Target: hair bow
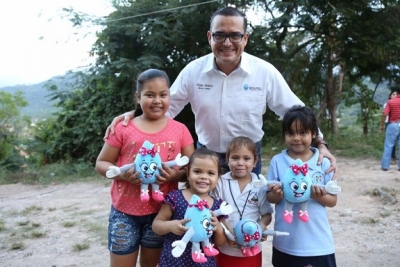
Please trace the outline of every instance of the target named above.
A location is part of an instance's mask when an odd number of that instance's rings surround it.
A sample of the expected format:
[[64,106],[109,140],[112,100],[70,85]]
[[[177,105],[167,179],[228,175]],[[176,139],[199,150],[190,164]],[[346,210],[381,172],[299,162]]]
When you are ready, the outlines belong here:
[[259,240],[260,236],[260,235],[258,231],[252,235],[246,234],[244,234],[244,241],[246,242],[250,242],[252,238],[254,240]]
[[197,204],[189,204],[189,207],[196,207],[200,210],[202,211],[204,208],[205,206],[208,210],[209,208],[207,201],[204,199],[200,200],[199,201],[198,199]]
[[297,175],[301,172],[304,176],[307,174],[308,170],[308,164],[306,163],[305,162],[303,166],[298,166],[294,164],[291,165],[291,167],[292,169],[295,174],[296,175]]
[[147,154],[151,155],[153,157],[156,155],[157,151],[156,147],[154,146],[150,149],[146,149],[145,147],[141,147],[141,150],[140,148],[139,153],[143,156],[145,156]]

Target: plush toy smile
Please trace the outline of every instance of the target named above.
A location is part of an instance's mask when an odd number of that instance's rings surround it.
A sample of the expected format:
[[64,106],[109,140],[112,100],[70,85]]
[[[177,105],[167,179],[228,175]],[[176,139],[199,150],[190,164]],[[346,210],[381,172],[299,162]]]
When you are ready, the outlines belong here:
[[[150,183],[152,187],[152,198],[155,200],[160,202],[164,200],[163,192],[159,190],[159,185],[156,183],[157,177],[156,175],[160,175],[159,169],[162,168],[162,163],[161,158],[158,152],[156,147],[150,142],[146,140],[143,144],[138,153],[133,163],[124,165],[120,167],[110,166],[108,171],[106,173],[106,178],[113,178],[118,175],[127,171],[133,167],[135,168],[135,172],[140,170],[139,179],[143,179],[141,187],[141,191],[140,198],[142,202],[146,202],[150,199],[148,194],[149,190],[148,189]],[[163,163],[170,167],[177,166],[182,166],[186,165],[189,161],[188,156],[181,157],[181,154],[178,154],[175,159],[175,160]]]

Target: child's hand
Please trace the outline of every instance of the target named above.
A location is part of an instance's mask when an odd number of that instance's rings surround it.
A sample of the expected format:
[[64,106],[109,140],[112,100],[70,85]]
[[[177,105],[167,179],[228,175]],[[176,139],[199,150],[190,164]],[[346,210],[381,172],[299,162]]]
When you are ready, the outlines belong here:
[[316,199],[317,199],[321,198],[327,194],[327,192],[322,188],[317,185],[312,185],[311,192],[311,198]]
[[120,178],[118,179],[124,180],[133,184],[138,185],[140,186],[142,183],[142,179],[138,178],[140,174],[140,171],[133,173],[133,168],[132,171],[130,170],[124,173],[117,177]]
[[280,184],[272,184],[268,186],[270,192],[275,196],[282,197],[283,199],[283,194],[282,185]]
[[[263,232],[267,229],[267,226],[263,223],[262,219],[259,223],[261,227],[262,231]],[[262,236],[261,238],[261,242],[263,242],[267,240],[267,235],[263,233]]]
[[175,168],[171,168],[169,167],[165,164],[163,164],[163,167],[159,169],[161,175],[156,175],[157,179],[157,184],[161,184],[160,185],[168,181],[174,180],[172,179],[175,177],[177,177],[178,173],[178,172]]
[[266,234],[262,234],[261,241],[262,242],[266,241],[267,239],[267,235]]
[[236,241],[232,241],[229,239],[227,239],[227,242],[230,247],[237,247],[237,245]]
[[188,218],[185,218],[187,219],[178,220],[174,220],[172,224],[171,231],[173,233],[180,236],[184,234],[188,229],[188,228],[184,226],[185,223],[190,221],[192,219]]
[[211,225],[213,226],[213,230],[215,233],[218,229],[219,225],[219,223],[218,219],[213,212],[211,212],[212,215],[211,220]]

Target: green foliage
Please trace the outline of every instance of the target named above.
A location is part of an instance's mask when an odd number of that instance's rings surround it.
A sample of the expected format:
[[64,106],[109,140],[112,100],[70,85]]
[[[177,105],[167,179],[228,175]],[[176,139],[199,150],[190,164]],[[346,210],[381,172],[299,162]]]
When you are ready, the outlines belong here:
[[377,103],[373,101],[374,97],[374,91],[361,81],[358,81],[351,89],[346,92],[345,103],[348,107],[357,104],[360,108],[360,112],[358,117],[358,121],[362,122],[362,127],[364,135],[367,135],[368,133],[369,126],[373,123],[374,115],[378,115],[378,110],[379,112],[381,108]]
[[21,108],[27,105],[27,103],[23,96],[24,93],[22,91],[18,91],[13,94],[8,93],[0,90],[0,166],[4,167],[7,169],[11,168],[14,169],[14,163],[19,158],[17,149],[14,148],[17,142],[18,136],[22,131],[23,120],[19,119],[20,112],[20,108]]
[[[352,91],[360,77],[374,76],[375,80],[386,79],[395,85],[399,70],[393,67],[398,63],[397,52],[400,48],[399,6],[395,0],[386,1],[384,6],[371,1],[337,1],[333,3],[318,0],[298,1],[222,1],[205,4],[199,0],[190,1],[191,6],[182,8],[188,1],[171,0],[161,2],[156,0],[136,1],[121,0],[112,2],[117,10],[110,14],[103,23],[104,27],[90,53],[98,59],[87,71],[81,73],[73,91],[54,90],[51,100],[58,100],[58,111],[55,118],[39,124],[35,132],[35,141],[31,147],[39,165],[61,161],[71,162],[75,161],[94,162],[102,146],[105,129],[114,117],[133,108],[134,79],[142,71],[148,68],[161,68],[169,74],[170,80],[174,81],[179,72],[191,61],[210,52],[206,34],[209,29],[209,19],[215,10],[224,5],[233,4],[245,11],[257,6],[264,18],[263,24],[249,26],[251,36],[246,51],[269,61],[281,71],[293,91],[309,106],[316,110],[323,127],[326,123],[325,106],[329,109],[331,126],[326,127],[327,131],[335,131],[337,109],[342,99],[342,92]],[[266,139],[276,137],[280,131],[278,118],[271,111],[264,116]],[[98,19],[93,20],[87,15],[64,9],[72,23],[78,27],[88,22],[98,23]],[[372,113],[372,97],[360,96],[366,105],[362,110],[368,109],[368,113],[361,113],[364,122],[363,127],[368,131]],[[188,126],[194,136],[193,115],[188,107],[176,118]],[[348,84],[344,87],[342,78],[348,78]]]
[[371,120],[371,131],[366,135],[364,134],[363,129],[359,123],[355,124],[353,119],[352,121],[352,125],[348,126],[344,126],[340,128],[340,133],[336,135],[327,134],[324,138],[329,141],[330,148],[333,152],[335,156],[341,156],[355,158],[370,158],[379,159],[382,157],[385,134],[379,131],[379,124],[380,116],[373,116]]
[[[97,56],[97,63],[87,71],[82,73],[75,90],[66,92],[55,90],[52,95],[52,99],[58,99],[59,110],[56,114],[55,119],[48,120],[39,124],[35,132],[36,141],[35,148],[37,152],[42,154],[41,164],[56,162],[61,160],[94,162],[103,144],[103,138],[106,128],[115,116],[132,109],[134,105],[134,79],[140,72],[151,67],[165,69],[172,82],[183,67],[198,56],[210,52],[206,36],[209,25],[209,19],[213,11],[217,8],[217,4],[201,5],[181,10],[172,9],[181,5],[180,1],[168,1],[162,5],[156,0],[131,2],[128,6],[122,5],[106,19],[106,27],[98,36],[97,40],[93,47],[92,54]],[[177,119],[182,121],[188,125],[193,133],[193,116],[190,112],[180,114]],[[170,10],[148,16],[138,16],[149,12],[168,8]],[[193,32],[200,32],[204,33],[201,37]],[[80,21],[73,16],[75,23]],[[129,19],[118,20],[126,17],[133,17]]]

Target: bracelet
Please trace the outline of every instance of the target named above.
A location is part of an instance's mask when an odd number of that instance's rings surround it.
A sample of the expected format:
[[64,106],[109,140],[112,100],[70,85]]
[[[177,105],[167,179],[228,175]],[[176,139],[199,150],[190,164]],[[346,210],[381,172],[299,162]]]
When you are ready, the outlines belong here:
[[328,143],[324,140],[320,140],[319,144],[318,142],[318,146],[321,144],[323,144],[327,147],[325,148],[330,148],[328,147]]

